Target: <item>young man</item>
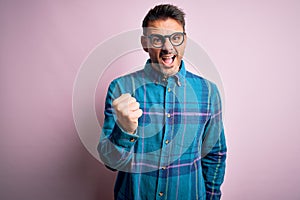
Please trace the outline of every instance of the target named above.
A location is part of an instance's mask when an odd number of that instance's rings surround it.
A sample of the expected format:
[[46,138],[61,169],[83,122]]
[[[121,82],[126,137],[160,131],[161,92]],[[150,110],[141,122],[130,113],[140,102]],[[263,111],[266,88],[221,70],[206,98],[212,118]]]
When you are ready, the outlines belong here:
[[186,40],[184,13],[175,6],[167,4],[156,6],[148,12],[143,21],[143,35],[140,40],[144,50],[148,53],[150,58],[146,63],[144,69],[116,79],[110,84],[107,95],[105,107],[105,119],[98,149],[100,157],[108,168],[119,171],[115,186],[115,199],[122,200],[143,200],[166,199],[174,200],[179,199],[187,200],[202,199],[220,199],[221,195],[220,188],[224,178],[226,151],[226,147],[222,121],[221,101],[217,88],[214,84],[203,78],[186,71],[184,61],[182,60],[186,45]]

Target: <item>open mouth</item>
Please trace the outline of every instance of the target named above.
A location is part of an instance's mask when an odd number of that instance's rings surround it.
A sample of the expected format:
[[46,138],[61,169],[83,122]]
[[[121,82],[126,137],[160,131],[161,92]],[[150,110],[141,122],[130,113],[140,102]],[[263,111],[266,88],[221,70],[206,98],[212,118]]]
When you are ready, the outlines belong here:
[[176,56],[177,55],[165,55],[161,57],[164,64],[169,66],[170,65],[173,63]]

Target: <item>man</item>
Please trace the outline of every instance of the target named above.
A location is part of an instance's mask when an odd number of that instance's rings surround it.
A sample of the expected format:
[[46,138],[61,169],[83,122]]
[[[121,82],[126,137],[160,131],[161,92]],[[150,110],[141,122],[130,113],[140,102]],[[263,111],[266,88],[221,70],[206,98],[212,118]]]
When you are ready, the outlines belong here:
[[166,4],[156,6],[148,12],[143,21],[143,35],[140,40],[144,50],[148,53],[150,58],[146,63],[144,69],[116,79],[110,84],[107,95],[105,107],[105,118],[102,133],[98,147],[99,154],[101,159],[110,170],[119,170],[114,191],[115,199],[122,200],[129,200],[140,199],[144,200],[165,199],[173,200],[178,199],[190,200],[199,199],[220,199],[221,195],[220,188],[224,178],[226,151],[226,147],[222,121],[221,102],[217,88],[214,84],[203,78],[186,71],[184,61],[182,60],[187,40],[185,29],[184,11],[172,5]]

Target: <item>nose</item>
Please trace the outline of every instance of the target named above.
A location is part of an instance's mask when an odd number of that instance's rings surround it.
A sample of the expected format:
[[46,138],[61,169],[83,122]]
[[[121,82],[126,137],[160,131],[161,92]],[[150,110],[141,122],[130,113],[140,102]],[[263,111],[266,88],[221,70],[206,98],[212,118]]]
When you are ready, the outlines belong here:
[[167,51],[173,50],[173,46],[171,42],[170,43],[170,38],[166,38],[163,46],[162,47],[163,50],[169,50]]

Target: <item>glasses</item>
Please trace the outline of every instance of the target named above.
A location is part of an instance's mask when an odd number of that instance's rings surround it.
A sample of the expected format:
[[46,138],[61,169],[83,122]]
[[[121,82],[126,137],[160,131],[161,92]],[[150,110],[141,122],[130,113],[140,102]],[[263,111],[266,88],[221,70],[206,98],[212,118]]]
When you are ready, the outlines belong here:
[[166,38],[169,38],[169,40],[173,46],[177,46],[181,45],[184,41],[184,35],[187,33],[183,32],[176,32],[170,35],[150,34],[152,35],[147,36],[150,40],[151,43],[153,47],[158,48],[160,48],[165,44]]

